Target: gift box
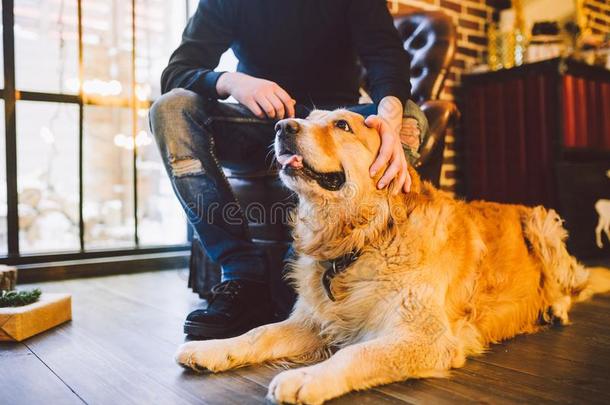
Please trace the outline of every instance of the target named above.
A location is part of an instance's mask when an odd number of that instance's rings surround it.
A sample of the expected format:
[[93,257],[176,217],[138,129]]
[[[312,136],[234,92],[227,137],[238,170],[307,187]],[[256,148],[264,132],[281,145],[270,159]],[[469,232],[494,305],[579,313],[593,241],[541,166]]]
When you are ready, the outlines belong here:
[[42,294],[38,301],[29,305],[18,307],[8,307],[0,308],[0,341],[22,341],[30,337],[45,331],[70,320],[71,320],[71,295],[67,294]]

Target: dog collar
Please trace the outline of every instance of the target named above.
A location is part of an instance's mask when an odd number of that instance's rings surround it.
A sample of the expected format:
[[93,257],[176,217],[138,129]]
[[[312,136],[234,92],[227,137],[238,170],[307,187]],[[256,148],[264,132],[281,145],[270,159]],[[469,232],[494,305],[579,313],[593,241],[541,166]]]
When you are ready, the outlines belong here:
[[331,301],[335,301],[335,298],[332,292],[331,285],[333,278],[343,272],[360,257],[360,251],[352,251],[347,254],[337,258],[330,260],[319,262],[325,269],[325,270],[322,276],[322,284],[326,293],[326,294]]

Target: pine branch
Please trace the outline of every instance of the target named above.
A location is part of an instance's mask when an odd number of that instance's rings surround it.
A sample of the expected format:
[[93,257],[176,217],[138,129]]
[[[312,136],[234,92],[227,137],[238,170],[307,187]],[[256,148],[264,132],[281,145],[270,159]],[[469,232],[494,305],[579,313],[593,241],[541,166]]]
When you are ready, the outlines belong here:
[[35,289],[28,291],[10,291],[2,290],[0,294],[0,308],[5,307],[16,307],[28,305],[38,301],[41,295],[41,289]]

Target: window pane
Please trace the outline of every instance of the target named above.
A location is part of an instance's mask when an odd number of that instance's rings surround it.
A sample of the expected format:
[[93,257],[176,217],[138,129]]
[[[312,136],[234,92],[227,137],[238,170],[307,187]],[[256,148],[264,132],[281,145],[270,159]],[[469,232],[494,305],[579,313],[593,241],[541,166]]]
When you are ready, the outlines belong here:
[[0,99],[0,254],[3,255],[7,253],[7,203],[6,180],[6,168],[5,159],[6,155],[5,144],[5,131],[4,108],[4,101]]
[[[141,245],[159,245],[180,244],[186,242],[186,217],[174,193],[151,134],[142,129],[136,138],[136,142],[138,146],[138,196],[139,238]],[[146,109],[140,115],[139,128],[147,128]]]
[[84,201],[85,245],[87,249],[96,248],[113,248],[134,246],[135,227],[134,222],[133,187],[133,149],[131,139],[131,111],[127,108],[86,106],[84,118]]
[[136,44],[137,48],[136,57],[136,74],[138,85],[138,98],[145,99],[156,98],[160,96],[160,79],[162,71],[167,65],[170,55],[179,45],[182,32],[186,24],[186,0],[138,0],[136,4],[136,25],[137,29]]
[[[151,135],[148,131],[147,109],[139,110],[138,134],[136,141],[138,148],[138,207],[140,244],[145,245],[157,245],[178,244],[186,242],[186,219],[172,188]],[[136,58],[137,98],[142,101],[160,97],[160,78],[172,52],[179,45],[182,32],[186,23],[186,0],[136,0]]]
[[130,97],[132,36],[131,11],[131,1],[105,0],[88,0],[82,2],[83,12],[83,47],[84,77],[83,90],[89,95],[95,96]]
[[[14,27],[15,41],[16,84],[18,89],[45,92],[58,92],[74,94],[78,92],[78,61],[77,4],[75,0],[20,0],[15,2],[14,10],[15,14],[15,23]],[[45,61],[42,67],[40,61]]]
[[21,101],[17,103],[17,139],[19,203],[20,249],[22,253],[74,250],[79,250],[78,185],[78,106],[68,104]]

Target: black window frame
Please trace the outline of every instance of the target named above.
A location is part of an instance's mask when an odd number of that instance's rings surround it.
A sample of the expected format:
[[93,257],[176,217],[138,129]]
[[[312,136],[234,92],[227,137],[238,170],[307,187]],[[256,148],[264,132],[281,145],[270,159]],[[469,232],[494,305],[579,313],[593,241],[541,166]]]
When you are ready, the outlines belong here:
[[[14,0],[2,0],[2,5],[4,72],[4,88],[0,90],[0,99],[4,99],[5,127],[6,182],[7,204],[7,253],[0,256],[0,264],[23,266],[41,264],[104,258],[111,262],[113,257],[123,261],[126,256],[139,256],[154,259],[156,254],[162,259],[172,252],[186,252],[189,248],[189,243],[174,245],[152,246],[148,245],[143,248],[140,244],[138,230],[138,174],[136,166],[138,151],[137,145],[133,150],[132,178],[134,213],[134,247],[113,249],[86,249],[84,237],[83,204],[84,199],[83,188],[83,119],[85,106],[129,107],[131,111],[132,117],[131,136],[135,139],[138,130],[137,121],[137,109],[150,107],[153,101],[141,102],[136,97],[135,61],[137,52],[136,34],[136,0],[131,0],[131,27],[132,33],[131,70],[131,98],[119,101],[95,97],[89,97],[83,92],[82,85],[77,95],[70,94],[22,91],[16,88],[15,71]],[[78,157],[79,239],[80,247],[78,251],[55,252],[36,254],[21,254],[19,243],[19,233],[17,149],[16,106],[18,101],[29,101],[63,103],[77,105],[79,110],[78,121]],[[77,5],[78,39],[78,67],[79,83],[83,83],[84,76],[83,47],[82,0],[75,0]],[[189,0],[184,0],[186,8],[186,21],[190,14]],[[189,240],[192,233],[189,228]]]

